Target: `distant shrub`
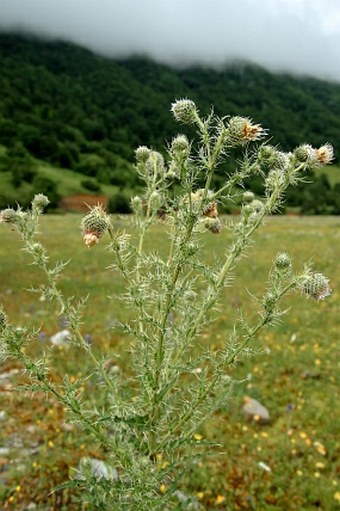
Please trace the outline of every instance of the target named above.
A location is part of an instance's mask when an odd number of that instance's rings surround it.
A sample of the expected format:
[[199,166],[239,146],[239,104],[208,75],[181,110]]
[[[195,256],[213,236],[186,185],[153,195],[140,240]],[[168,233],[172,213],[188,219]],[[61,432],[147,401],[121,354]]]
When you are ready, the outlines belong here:
[[85,179],[81,181],[81,185],[85,188],[90,191],[97,192],[101,190],[99,183],[94,180],[89,179]]
[[109,200],[108,207],[109,212],[112,213],[128,214],[131,213],[130,199],[123,193],[125,192],[118,192],[112,196]]

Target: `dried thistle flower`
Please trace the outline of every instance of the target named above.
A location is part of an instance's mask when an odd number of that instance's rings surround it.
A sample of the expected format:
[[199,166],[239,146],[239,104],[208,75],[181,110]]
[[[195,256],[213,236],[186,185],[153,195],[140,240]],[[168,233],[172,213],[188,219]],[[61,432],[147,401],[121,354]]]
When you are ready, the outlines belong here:
[[309,275],[302,280],[300,287],[302,291],[306,296],[314,299],[318,301],[322,300],[326,297],[330,295],[332,291],[329,286],[329,280],[323,274],[319,273],[316,273]]
[[83,234],[84,242],[89,248],[96,244],[103,235],[109,229],[110,225],[110,219],[104,209],[102,205],[98,205],[91,209],[89,213],[82,219],[81,226]]
[[0,223],[9,223],[13,224],[17,222],[18,218],[18,212],[11,208],[9,208],[2,210],[0,213]]
[[221,233],[222,229],[222,225],[221,220],[217,217],[215,218],[207,217],[204,222],[204,225],[206,229],[215,234],[217,234]]
[[0,332],[2,332],[6,327],[8,323],[7,316],[3,309],[1,307],[0,309]]
[[215,218],[219,217],[218,216],[217,202],[211,202],[204,206],[203,209],[202,213],[204,217]]

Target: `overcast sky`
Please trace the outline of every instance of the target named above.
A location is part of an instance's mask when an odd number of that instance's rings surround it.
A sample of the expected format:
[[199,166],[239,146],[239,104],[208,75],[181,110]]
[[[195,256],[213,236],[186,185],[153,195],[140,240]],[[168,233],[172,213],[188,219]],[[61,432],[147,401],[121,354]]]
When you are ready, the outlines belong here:
[[71,40],[103,54],[111,56],[125,56],[134,53],[145,53],[160,61],[175,64],[197,63],[219,65],[234,59],[244,59],[252,61],[274,70],[287,70],[301,74],[308,74],[340,81],[340,0],[0,0],[0,28],[25,28],[40,34]]

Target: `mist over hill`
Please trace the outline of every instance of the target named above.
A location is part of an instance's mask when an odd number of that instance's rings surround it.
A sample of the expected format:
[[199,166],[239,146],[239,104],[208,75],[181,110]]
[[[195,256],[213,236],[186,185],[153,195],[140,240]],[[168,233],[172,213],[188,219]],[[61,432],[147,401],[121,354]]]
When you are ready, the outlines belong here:
[[170,114],[170,105],[176,98],[187,97],[194,99],[202,113],[208,113],[213,105],[216,113],[223,116],[239,114],[249,116],[270,130],[273,144],[278,144],[287,151],[304,141],[317,146],[329,141],[340,154],[340,85],[312,78],[299,78],[284,74],[274,74],[258,66],[238,62],[219,70],[202,67],[176,68],[154,62],[142,56],[134,56],[124,59],[111,59],[99,56],[74,44],[57,41],[46,41],[33,37],[4,33],[0,37],[0,143],[12,157],[31,158],[47,162],[60,169],[67,168],[103,183],[109,183],[122,188],[134,189],[139,183],[131,169],[134,149],[139,145],[149,145],[158,150],[164,149],[164,143],[179,131],[191,133],[175,123]]

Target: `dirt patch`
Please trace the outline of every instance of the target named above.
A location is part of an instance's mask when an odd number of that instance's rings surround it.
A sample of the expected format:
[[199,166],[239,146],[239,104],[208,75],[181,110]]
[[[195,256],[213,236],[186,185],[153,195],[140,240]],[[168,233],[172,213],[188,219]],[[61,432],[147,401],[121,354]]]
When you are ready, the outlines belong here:
[[108,202],[108,197],[104,195],[78,194],[80,195],[67,196],[60,201],[59,208],[65,211],[82,212],[87,212],[89,208],[100,204],[107,208]]

